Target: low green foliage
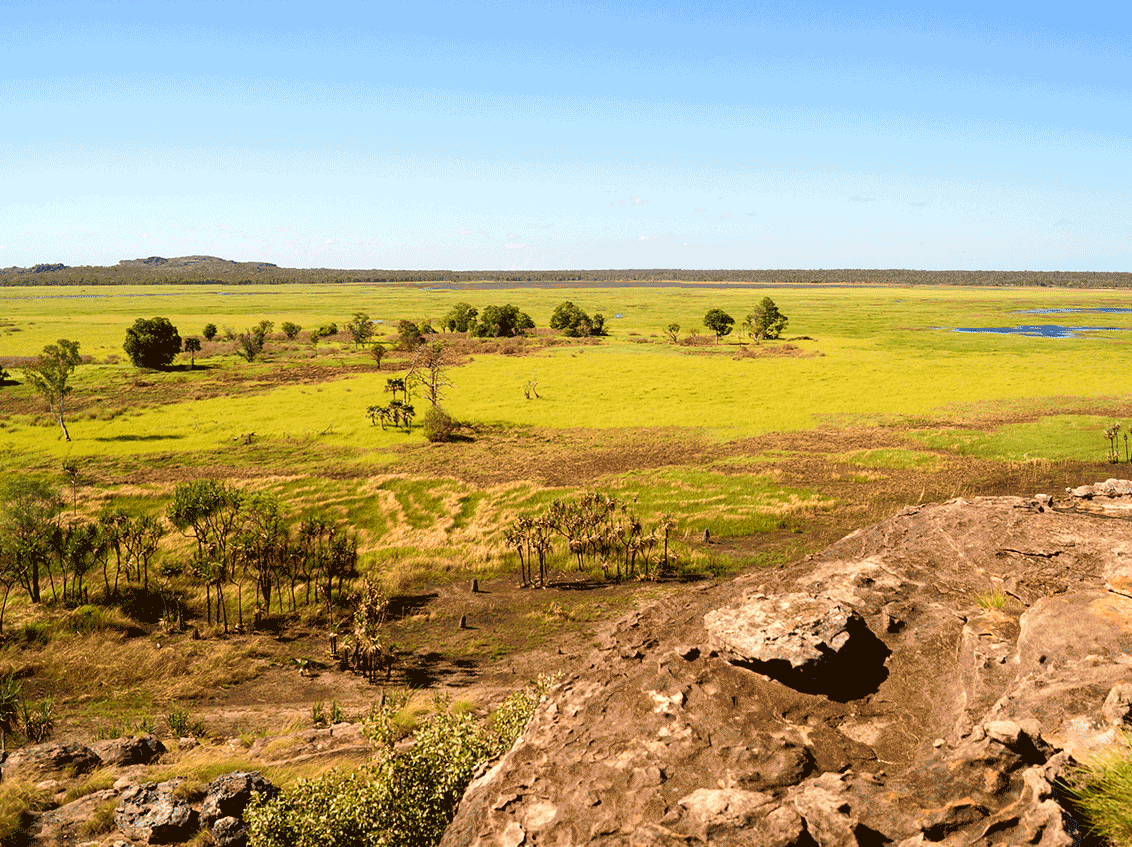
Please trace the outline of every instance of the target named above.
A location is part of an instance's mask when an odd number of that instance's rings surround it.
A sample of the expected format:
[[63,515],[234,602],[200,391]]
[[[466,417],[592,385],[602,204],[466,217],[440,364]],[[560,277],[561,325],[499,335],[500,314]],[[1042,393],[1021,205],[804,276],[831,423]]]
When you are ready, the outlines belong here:
[[996,588],[991,592],[983,593],[975,595],[975,601],[978,606],[985,609],[1000,609],[1005,607],[1008,598],[1001,588]]
[[[554,680],[542,678],[531,688],[511,695],[483,726],[468,713],[445,709],[427,720],[416,730],[414,744],[405,751],[393,753],[387,719],[368,722],[369,732],[383,750],[375,764],[350,772],[334,771],[317,779],[301,780],[277,799],[267,800],[258,794],[245,812],[251,847],[403,847],[436,844],[450,821],[456,805],[479,763],[506,752],[524,729],[540,699]],[[391,702],[380,711],[385,716],[396,704]]]
[[173,738],[196,737],[205,735],[205,728],[202,721],[192,719],[187,708],[178,707],[174,704],[166,715],[167,724]]
[[1086,818],[1089,830],[1114,847],[1127,847],[1132,844],[1132,734],[1121,733],[1116,744],[1103,753],[1075,768],[1069,777],[1066,789]]

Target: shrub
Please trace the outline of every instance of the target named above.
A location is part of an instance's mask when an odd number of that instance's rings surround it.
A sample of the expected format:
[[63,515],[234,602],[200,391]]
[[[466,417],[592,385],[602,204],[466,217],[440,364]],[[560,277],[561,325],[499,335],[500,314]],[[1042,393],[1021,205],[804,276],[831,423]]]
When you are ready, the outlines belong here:
[[301,330],[301,326],[289,321],[286,321],[281,324],[281,329],[288,340],[293,340]]
[[173,705],[166,717],[171,734],[176,738],[180,738],[188,736],[200,736],[205,734],[205,729],[202,721],[190,719],[188,710]]
[[604,317],[599,312],[591,319],[589,315],[570,301],[564,301],[555,310],[551,317],[549,325],[553,329],[561,331],[565,335],[571,337],[584,337],[604,335]]
[[432,406],[425,414],[422,425],[424,434],[428,441],[435,443],[451,441],[457,429],[457,424],[455,420],[438,406]]
[[386,749],[375,764],[352,772],[333,771],[318,779],[298,780],[293,789],[270,801],[257,793],[243,816],[249,827],[249,842],[256,847],[386,847],[390,845],[430,845],[438,842],[454,813],[456,805],[480,763],[508,750],[525,727],[542,695],[555,680],[540,677],[533,687],[516,693],[502,705],[489,725],[481,726],[467,713],[441,712],[425,722],[417,732],[413,746],[401,753]]
[[1069,776],[1067,790],[1085,816],[1091,831],[1101,836],[1104,843],[1119,845],[1132,844],[1132,735],[1121,733],[1116,746],[1077,767]]
[[209,323],[204,326],[201,334],[206,340],[211,342],[216,336],[218,332],[217,326],[213,323]]

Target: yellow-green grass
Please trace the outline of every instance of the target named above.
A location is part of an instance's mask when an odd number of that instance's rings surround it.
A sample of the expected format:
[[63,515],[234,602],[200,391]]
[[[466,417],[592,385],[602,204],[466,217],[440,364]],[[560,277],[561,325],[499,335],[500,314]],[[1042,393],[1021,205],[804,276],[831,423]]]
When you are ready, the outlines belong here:
[[[187,335],[208,320],[237,329],[265,317],[311,326],[365,309],[392,328],[399,317],[439,319],[457,299],[478,304],[513,302],[544,325],[554,305],[567,298],[610,318],[611,337],[597,345],[554,347],[523,356],[479,355],[451,370],[445,406],[459,421],[507,427],[615,429],[665,425],[724,441],[769,432],[788,432],[848,424],[876,424],[923,431],[927,446],[992,458],[1093,458],[1104,451],[1091,414],[1120,408],[1128,399],[1119,380],[1132,354],[1132,339],[1124,332],[1060,339],[958,334],[947,328],[1048,322],[1132,327],[1132,315],[1074,313],[1045,316],[1018,314],[1029,308],[1127,306],[1120,292],[1035,289],[875,288],[674,289],[635,287],[434,291],[406,285],[233,286],[218,294],[213,286],[3,289],[0,298],[12,324],[0,330],[0,356],[30,356],[60,335],[77,338],[97,357],[118,352],[125,328],[136,316],[168,313]],[[1,421],[0,467],[53,467],[64,457],[136,457],[158,463],[296,467],[324,461],[330,451],[355,469],[396,470],[399,449],[424,444],[420,430],[410,434],[370,426],[364,409],[390,399],[383,389],[393,371],[342,374],[340,365],[365,362],[365,356],[324,341],[316,361],[327,377],[321,383],[272,383],[267,376],[292,365],[269,344],[268,361],[249,364],[231,355],[210,359],[210,370],[140,373],[125,363],[83,366],[74,377],[76,396],[97,400],[71,421],[72,444],[65,443],[46,413],[11,415]],[[799,355],[745,357],[751,347],[733,334],[718,345],[683,347],[665,341],[662,327],[672,319],[692,328],[708,308],[720,305],[739,319],[763,295],[771,295],[791,320],[787,333],[813,337],[793,342]],[[142,401],[123,400],[120,387],[131,378],[157,386]],[[16,399],[34,397],[26,384],[0,389]],[[522,386],[537,378],[540,399],[524,400]]]

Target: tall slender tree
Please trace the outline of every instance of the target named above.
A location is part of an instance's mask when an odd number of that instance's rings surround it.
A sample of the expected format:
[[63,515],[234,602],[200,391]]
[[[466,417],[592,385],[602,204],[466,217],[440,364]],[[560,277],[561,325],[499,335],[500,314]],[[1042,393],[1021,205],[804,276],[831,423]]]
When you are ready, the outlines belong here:
[[66,401],[73,389],[69,382],[71,376],[81,360],[78,352],[79,342],[60,338],[57,343],[45,346],[35,365],[25,369],[25,376],[47,403],[52,414],[60,426],[66,441],[71,441],[65,421]]

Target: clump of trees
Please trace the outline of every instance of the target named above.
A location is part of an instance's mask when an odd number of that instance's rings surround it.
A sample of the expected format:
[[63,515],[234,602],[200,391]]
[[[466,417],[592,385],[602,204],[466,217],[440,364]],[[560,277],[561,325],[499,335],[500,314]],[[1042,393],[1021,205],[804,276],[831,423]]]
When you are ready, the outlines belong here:
[[56,344],[46,345],[38,357],[36,364],[24,369],[24,375],[48,405],[53,416],[62,429],[64,438],[67,442],[71,441],[65,420],[66,414],[66,400],[73,390],[68,381],[81,360],[78,350],[79,342],[60,338]]
[[763,298],[747,318],[746,323],[752,338],[757,341],[765,339],[778,339],[788,323],[788,318],[781,313],[773,300],[768,296]]
[[409,401],[409,395],[411,384],[404,378],[387,378],[384,391],[392,394],[392,400],[386,405],[375,404],[367,407],[367,415],[370,419],[372,425],[380,425],[383,430],[389,425],[402,429],[406,432],[411,432],[412,422],[415,416],[415,410]]
[[536,517],[522,516],[506,530],[505,540],[519,557],[524,585],[537,584],[543,587],[547,581],[548,558],[559,544],[562,552],[575,558],[578,571],[600,567],[606,579],[655,578],[673,563],[668,542],[675,523],[667,513],[648,531],[630,503],[611,495],[593,492],[571,501],[553,501],[542,515]]
[[604,328],[604,316],[596,312],[592,319],[587,313],[570,301],[564,301],[554,310],[549,323],[550,327],[569,337],[579,337],[602,336],[606,334]]
[[459,302],[452,307],[441,320],[442,329],[452,332],[467,333],[475,327],[479,311],[469,303]]
[[367,313],[361,312],[356,312],[346,326],[347,330],[351,337],[356,350],[369,341],[374,334],[374,325]]
[[511,304],[500,306],[489,305],[484,308],[477,323],[472,330],[472,335],[479,338],[512,337],[522,334],[527,330],[535,328],[535,324],[529,315]]
[[151,319],[138,318],[127,331],[123,347],[133,364],[137,367],[156,369],[167,368],[182,349],[182,340],[176,328],[167,318],[158,316]]
[[[178,484],[162,518],[151,515],[136,515],[111,502],[90,518],[63,513],[64,503],[55,488],[43,480],[12,473],[0,483],[0,632],[11,589],[23,590],[31,603],[40,603],[49,589],[51,600],[76,605],[92,602],[91,582],[102,582],[101,603],[123,602],[132,591],[153,605],[170,624],[184,619],[184,581],[205,588],[206,621],[230,628],[229,613],[234,592],[236,627],[245,627],[244,608],[252,604],[257,615],[296,610],[298,603],[324,602],[328,613],[349,594],[351,581],[357,577],[357,538],[325,514],[314,514],[297,521],[286,515],[278,499],[211,479]],[[170,525],[197,543],[186,559],[168,558],[155,566],[157,553]],[[244,601],[247,589],[251,589],[250,604]]]

